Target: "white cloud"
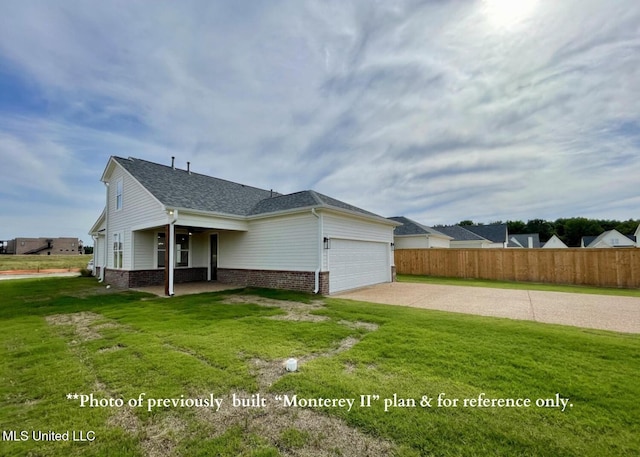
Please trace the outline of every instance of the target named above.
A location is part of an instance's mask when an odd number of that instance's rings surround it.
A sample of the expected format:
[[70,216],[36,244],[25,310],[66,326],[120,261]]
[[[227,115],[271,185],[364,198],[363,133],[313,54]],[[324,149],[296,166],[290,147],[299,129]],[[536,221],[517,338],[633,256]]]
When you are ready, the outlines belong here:
[[[149,3],[124,2],[8,3],[0,23],[0,59],[15,77],[31,81],[41,93],[45,108],[16,114],[0,108],[0,149],[17,172],[3,184],[4,195],[29,194],[25,176],[38,176],[36,188],[48,188],[65,198],[79,191],[101,199],[99,177],[109,155],[135,156],[168,164],[171,154],[183,165],[190,159],[193,170],[284,192],[311,188],[385,215],[406,215],[426,223],[569,216],[581,211],[621,218],[638,217],[633,181],[639,175],[640,131],[636,113],[640,112],[640,7],[635,0],[615,2],[538,0],[526,14],[518,11],[510,26],[497,26],[487,19],[487,3],[479,2],[254,2],[251,8],[231,2]],[[93,174],[94,184],[68,171],[79,164]]]

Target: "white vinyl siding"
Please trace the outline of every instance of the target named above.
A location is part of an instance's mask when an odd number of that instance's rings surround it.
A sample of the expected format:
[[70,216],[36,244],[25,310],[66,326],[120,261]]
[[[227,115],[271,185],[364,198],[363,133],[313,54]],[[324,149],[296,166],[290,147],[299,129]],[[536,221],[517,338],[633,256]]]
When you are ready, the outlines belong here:
[[[133,236],[132,227],[138,226],[142,227],[154,220],[168,220],[161,204],[154,198],[134,179],[120,167],[117,163],[108,177],[108,190],[109,200],[108,204],[111,209],[106,215],[108,232],[107,236],[108,242],[108,257],[113,260],[113,245],[112,240],[114,232],[123,232],[123,269],[134,269],[133,253],[142,254],[142,250],[134,247],[134,243],[140,239]],[[134,268],[139,269],[147,268],[153,265],[150,256],[153,252],[149,252],[136,259]],[[122,210],[112,210],[116,207],[117,183],[120,179],[123,184],[123,201]]]
[[301,271],[314,271],[318,264],[318,219],[309,212],[308,213],[255,220],[248,222],[249,232],[221,232],[219,236],[219,268]]
[[156,233],[153,231],[137,231],[133,233],[133,244],[134,248],[133,257],[133,269],[140,270],[152,269],[156,268],[154,261],[153,251],[155,246],[155,237]]
[[438,237],[423,235],[416,235],[414,236],[398,236],[394,238],[395,249],[411,249],[434,248],[449,248],[450,246],[449,240]]

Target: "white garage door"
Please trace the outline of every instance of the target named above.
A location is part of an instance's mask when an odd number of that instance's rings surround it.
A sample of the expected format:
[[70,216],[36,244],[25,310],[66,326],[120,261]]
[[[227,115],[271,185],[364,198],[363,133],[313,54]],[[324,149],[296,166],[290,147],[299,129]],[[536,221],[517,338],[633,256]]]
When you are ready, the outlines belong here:
[[388,243],[350,240],[331,239],[331,246],[329,250],[329,269],[330,293],[386,282],[391,280]]

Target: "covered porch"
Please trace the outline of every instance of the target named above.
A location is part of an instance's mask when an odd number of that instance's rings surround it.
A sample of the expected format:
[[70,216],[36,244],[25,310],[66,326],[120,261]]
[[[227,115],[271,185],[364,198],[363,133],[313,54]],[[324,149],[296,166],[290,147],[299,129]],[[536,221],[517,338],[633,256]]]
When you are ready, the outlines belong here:
[[[221,283],[217,281],[201,281],[199,282],[179,283],[174,285],[174,296],[183,296],[203,293],[218,292],[227,290],[240,289],[244,288],[246,286]],[[162,297],[166,296],[164,285],[157,286],[148,286],[131,289],[137,291],[149,293]]]

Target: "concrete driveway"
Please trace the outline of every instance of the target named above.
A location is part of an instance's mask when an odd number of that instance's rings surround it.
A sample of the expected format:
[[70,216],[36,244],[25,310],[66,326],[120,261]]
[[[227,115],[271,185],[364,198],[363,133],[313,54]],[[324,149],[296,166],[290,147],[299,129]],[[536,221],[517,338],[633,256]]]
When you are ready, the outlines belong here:
[[640,333],[640,298],[599,295],[501,289],[394,282],[382,284],[337,294],[333,297],[393,305],[398,305],[470,314],[525,320],[631,333]]

